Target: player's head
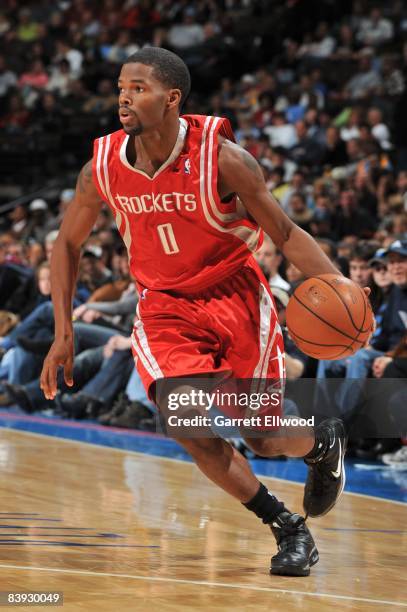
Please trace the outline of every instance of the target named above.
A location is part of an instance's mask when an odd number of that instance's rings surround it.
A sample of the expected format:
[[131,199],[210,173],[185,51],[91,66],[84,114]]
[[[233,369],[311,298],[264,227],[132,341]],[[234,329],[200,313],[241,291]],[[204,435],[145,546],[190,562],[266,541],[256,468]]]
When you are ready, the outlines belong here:
[[125,132],[132,135],[137,135],[156,128],[160,125],[169,113],[178,115],[181,108],[190,91],[190,75],[187,67],[180,57],[163,48],[149,47],[132,54],[123,65],[119,78],[119,114],[122,125]]

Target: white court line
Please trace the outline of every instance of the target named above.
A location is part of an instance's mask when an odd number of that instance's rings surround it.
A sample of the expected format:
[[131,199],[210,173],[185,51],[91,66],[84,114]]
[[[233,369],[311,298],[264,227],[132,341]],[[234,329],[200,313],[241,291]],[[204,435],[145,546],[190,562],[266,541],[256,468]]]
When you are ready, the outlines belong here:
[[[4,427],[0,427],[0,435],[2,431],[9,431],[16,433],[40,437],[55,440],[59,442],[90,446],[101,450],[105,450],[127,454],[132,454],[144,457],[153,457],[167,461],[180,463],[184,465],[194,465],[194,462],[190,463],[185,460],[181,459],[160,456],[138,451],[115,448],[89,442],[60,437],[42,433],[32,432]],[[356,492],[344,491],[344,495],[354,496],[377,501],[406,507],[407,504],[404,502]],[[256,475],[260,479],[276,480],[278,481],[294,485],[304,487],[303,483],[290,480],[274,476]]]
[[96,572],[81,570],[28,566],[10,565],[0,564],[0,568],[5,569],[10,569],[34,571],[51,572],[76,575],[103,577],[121,578],[142,581],[149,581],[167,583],[172,583],[201,586],[250,590],[258,592],[267,592],[282,593],[290,595],[296,595],[352,601],[375,604],[407,607],[407,604],[399,601],[375,599],[335,594],[284,589],[269,587],[263,587],[247,584],[230,583],[203,581],[138,575],[108,573],[104,572]]

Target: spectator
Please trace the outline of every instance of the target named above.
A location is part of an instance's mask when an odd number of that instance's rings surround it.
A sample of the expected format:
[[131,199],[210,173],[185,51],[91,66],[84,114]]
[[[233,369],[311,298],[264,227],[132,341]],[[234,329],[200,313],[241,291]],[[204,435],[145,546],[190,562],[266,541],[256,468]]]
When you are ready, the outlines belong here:
[[339,129],[335,126],[331,126],[326,129],[325,144],[325,150],[322,157],[321,162],[322,165],[327,165],[331,167],[342,166],[346,165],[349,160],[347,153],[345,144],[340,135]]
[[16,30],[16,36],[18,40],[25,43],[29,43],[37,39],[38,35],[38,25],[32,18],[31,11],[28,9],[21,9],[18,15],[18,24]]
[[17,83],[17,77],[16,73],[8,68],[6,59],[4,55],[0,55],[0,103],[7,94],[9,90],[15,87]]
[[[371,346],[362,349],[344,361],[340,362],[320,361],[318,367],[317,378],[323,378],[334,375],[334,370],[338,375],[345,366],[346,372],[345,376],[348,383],[341,386],[338,391],[337,400],[341,414],[352,413],[358,403],[363,384],[376,360],[386,352],[395,349],[401,340],[407,329],[407,242],[397,241],[392,243],[386,254],[388,268],[393,285],[388,294],[387,306],[380,321],[382,325],[371,340]],[[359,284],[365,283],[367,271],[359,270],[357,276],[354,267],[352,273],[352,259],[351,262],[351,279],[359,280]]]
[[402,71],[396,66],[395,59],[391,56],[384,56],[382,59],[381,68],[382,86],[380,90],[383,95],[392,97],[401,95],[405,88],[405,80]]
[[45,88],[50,91],[55,92],[62,97],[66,96],[68,94],[69,88],[70,83],[73,78],[69,61],[65,58],[62,58],[58,63],[52,70],[51,75]]
[[269,137],[270,143],[272,147],[282,147],[285,149],[290,149],[299,141],[294,126],[288,123],[283,113],[281,112],[275,112],[272,117],[272,123],[263,130],[265,134]]
[[41,242],[44,240],[47,233],[46,226],[47,221],[49,218],[48,204],[43,198],[35,198],[30,204],[28,209],[30,217],[24,233],[28,238],[32,238],[36,241]]
[[382,149],[387,150],[391,149],[392,147],[390,140],[390,132],[387,126],[383,123],[383,119],[381,110],[377,108],[373,107],[368,110],[367,120],[371,128],[372,135],[379,143]]
[[369,96],[374,94],[381,84],[380,76],[372,69],[372,64],[371,53],[365,53],[359,61],[359,71],[346,83],[344,90],[344,97],[353,100],[367,99]]
[[169,29],[167,38],[168,43],[175,52],[181,52],[186,49],[202,43],[204,40],[204,31],[202,25],[196,22],[195,17],[195,11],[192,7],[185,9],[181,24],[175,24]]
[[105,114],[117,109],[117,95],[112,83],[109,79],[104,79],[99,81],[96,94],[88,97],[83,107],[83,111],[86,113],[94,113]]
[[131,41],[130,34],[129,30],[122,30],[119,34],[117,39],[110,48],[105,58],[112,63],[121,64],[125,62],[129,56],[139,50],[140,46]]
[[365,46],[379,46],[393,38],[394,32],[393,24],[389,19],[383,18],[381,9],[377,6],[371,9],[369,18],[363,19],[357,33],[357,37]]
[[27,87],[37,89],[44,89],[48,82],[49,78],[47,73],[41,60],[36,60],[31,63],[30,69],[22,74],[18,82],[18,86],[21,88]]
[[69,41],[65,39],[58,39],[56,42],[56,51],[55,62],[59,64],[61,60],[65,59],[69,62],[71,75],[73,79],[79,79],[82,73],[83,53],[79,49],[73,48]]
[[307,208],[307,204],[306,197],[300,192],[296,192],[291,195],[289,202],[290,216],[293,221],[303,229],[309,233],[311,229],[310,223],[313,218],[313,211]]
[[334,225],[337,236],[341,238],[347,235],[355,235],[361,238],[367,238],[372,236],[375,228],[374,221],[366,211],[357,206],[356,193],[352,190],[346,190],[340,193],[339,202],[339,206],[336,211],[335,216]]
[[60,195],[59,202],[57,206],[58,211],[56,217],[50,217],[47,221],[45,225],[46,232],[49,233],[54,230],[58,230],[61,223],[66,210],[73,198],[75,193],[73,189],[64,189]]
[[312,168],[318,165],[321,161],[323,156],[323,152],[322,148],[315,139],[309,136],[308,131],[308,127],[304,121],[296,121],[295,126],[297,137],[297,142],[294,146],[290,148],[289,153],[291,159],[300,166],[307,166]]
[[263,244],[256,254],[256,258],[260,266],[268,281],[270,286],[281,288],[285,291],[289,291],[290,287],[289,283],[283,279],[279,273],[279,269],[283,261],[283,257],[269,237],[265,234]]

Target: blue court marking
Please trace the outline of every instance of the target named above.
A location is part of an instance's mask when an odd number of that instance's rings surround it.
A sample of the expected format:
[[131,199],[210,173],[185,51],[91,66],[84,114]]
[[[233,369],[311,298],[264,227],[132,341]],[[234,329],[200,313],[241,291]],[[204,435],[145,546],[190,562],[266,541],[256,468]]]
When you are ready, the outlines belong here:
[[[17,519],[21,521],[29,521],[33,520],[38,521],[61,522],[62,520],[63,519],[46,518],[34,517],[36,518],[28,517],[23,517],[15,515],[11,515],[11,516],[4,517],[0,517],[0,520],[4,520]],[[1,524],[0,522],[0,526],[1,528]]]
[[25,544],[42,546],[47,545],[55,546],[78,547],[100,547],[123,548],[139,548],[158,549],[161,547],[158,545],[142,545],[120,544],[89,544],[81,542],[47,541],[49,540],[32,540],[28,539],[24,540],[8,539],[0,539],[0,545],[27,545]]
[[[1,524],[0,522],[0,529],[31,529],[52,530],[64,530],[85,531],[83,530],[90,531],[96,531],[92,528],[80,527],[68,527],[56,526],[34,525],[15,525]],[[116,536],[118,534],[112,534]],[[120,537],[125,537],[123,536],[117,536]]]
[[[191,462],[191,458],[174,440],[155,434],[147,434],[143,432],[106,427],[87,421],[71,421],[53,417],[25,415],[13,410],[0,410],[0,427],[30,432],[113,448],[132,451]],[[346,460],[347,477],[345,491],[352,492],[407,503],[407,472],[391,469],[377,462],[365,462],[361,470],[360,461]],[[254,459],[249,461],[255,472],[260,476],[273,477],[303,483],[306,477],[307,467],[301,459],[278,460],[268,459]]]
[[[92,538],[108,538],[110,539],[121,538],[125,536],[114,535],[116,534],[107,535],[103,534],[95,535],[67,534],[63,534],[63,538],[87,538],[85,539]],[[4,534],[0,533],[0,537],[5,536],[9,537],[16,536],[16,537],[23,536],[28,537],[31,534],[8,533]],[[31,535],[34,537],[40,537],[44,536],[49,537],[53,534],[45,533],[36,533]]]

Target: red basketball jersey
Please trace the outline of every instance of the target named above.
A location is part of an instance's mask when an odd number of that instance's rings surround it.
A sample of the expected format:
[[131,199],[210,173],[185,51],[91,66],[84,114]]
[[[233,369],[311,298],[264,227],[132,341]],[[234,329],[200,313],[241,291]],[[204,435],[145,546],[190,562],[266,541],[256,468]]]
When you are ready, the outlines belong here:
[[218,166],[218,134],[234,140],[228,119],[209,116],[187,115],[180,118],[180,130],[177,142],[171,155],[152,177],[133,167],[127,160],[126,151],[129,136],[121,130],[95,140],[93,162],[93,179],[101,197],[112,209],[119,230],[128,249],[131,273],[142,287],[155,290],[198,291],[220,281],[240,269],[261,243],[263,233],[255,222],[243,218],[237,211],[236,198],[226,204],[221,202],[217,190]]

